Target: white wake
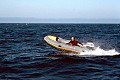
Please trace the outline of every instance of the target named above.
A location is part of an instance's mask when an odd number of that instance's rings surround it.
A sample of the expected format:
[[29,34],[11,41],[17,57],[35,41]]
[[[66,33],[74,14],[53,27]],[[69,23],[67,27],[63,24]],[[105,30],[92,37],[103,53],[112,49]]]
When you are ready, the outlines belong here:
[[[97,47],[93,50],[89,50],[91,51],[82,52],[77,54],[73,53],[68,54],[71,55],[78,56],[82,57],[80,56],[86,56],[84,57],[88,56],[86,57],[91,56],[89,57],[94,56],[109,56],[120,55],[120,53],[115,50],[116,49],[106,50],[99,48],[101,47]],[[92,43],[87,43],[87,45],[90,44],[88,45],[93,47],[95,45]],[[92,45],[91,46],[91,44],[92,44]]]
[[83,52],[78,55],[84,55],[88,56],[86,55],[93,56],[110,56],[119,55],[120,53],[115,50],[116,49],[108,50],[104,50],[98,47],[96,49],[92,51],[84,52]]

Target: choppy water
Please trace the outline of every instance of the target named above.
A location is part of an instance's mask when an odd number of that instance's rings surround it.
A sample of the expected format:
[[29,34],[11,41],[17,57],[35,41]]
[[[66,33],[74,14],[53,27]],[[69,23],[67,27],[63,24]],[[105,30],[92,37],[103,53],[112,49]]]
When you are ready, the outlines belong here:
[[[0,79],[19,80],[27,79],[27,80],[31,79],[42,80],[88,80],[86,79],[93,80],[119,80],[120,78],[120,54],[119,56],[120,50],[120,25],[118,24],[19,24],[15,23],[17,24],[0,24]],[[99,49],[95,51],[90,53],[85,53],[88,54],[98,54],[98,56],[90,57],[82,57],[79,55],[71,55],[71,53],[67,55],[62,55],[67,53],[60,51],[59,51],[46,44],[43,40],[44,36],[48,35],[52,35],[59,36],[66,39],[70,39],[72,37],[70,36],[75,36],[77,40],[78,40],[85,43],[88,42],[92,42],[96,45],[101,47]],[[103,56],[103,55],[107,55],[108,56]]]

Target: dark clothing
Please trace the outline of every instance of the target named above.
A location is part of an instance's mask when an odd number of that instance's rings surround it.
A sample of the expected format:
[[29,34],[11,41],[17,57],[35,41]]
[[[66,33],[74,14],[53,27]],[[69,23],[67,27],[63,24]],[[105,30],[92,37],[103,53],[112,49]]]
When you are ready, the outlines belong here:
[[75,40],[73,42],[72,40],[67,44],[71,44],[73,46],[79,46],[78,43],[82,45],[83,44]]
[[56,37],[56,41],[58,41],[58,39],[60,38]]

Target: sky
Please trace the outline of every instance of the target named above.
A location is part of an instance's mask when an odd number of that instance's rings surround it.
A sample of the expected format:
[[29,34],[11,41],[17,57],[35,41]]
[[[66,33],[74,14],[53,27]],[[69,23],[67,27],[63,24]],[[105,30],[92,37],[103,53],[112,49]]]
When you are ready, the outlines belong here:
[[29,18],[40,18],[44,19],[51,18],[57,19],[64,18],[73,18],[90,19],[95,19],[108,18],[106,19],[113,18],[120,18],[120,0],[0,0],[0,17],[12,17]]

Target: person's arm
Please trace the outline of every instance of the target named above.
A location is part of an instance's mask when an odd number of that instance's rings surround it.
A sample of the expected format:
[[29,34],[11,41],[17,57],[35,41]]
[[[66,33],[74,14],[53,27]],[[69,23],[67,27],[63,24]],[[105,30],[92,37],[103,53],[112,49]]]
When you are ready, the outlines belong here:
[[83,47],[83,45],[78,43],[77,45],[80,47]]
[[77,42],[82,45],[84,45],[80,42]]
[[83,45],[80,41],[79,44],[81,44],[83,47]]
[[67,44],[71,44],[71,40],[69,43],[65,43]]
[[80,46],[80,47],[84,45],[80,42],[78,42],[78,46]]

